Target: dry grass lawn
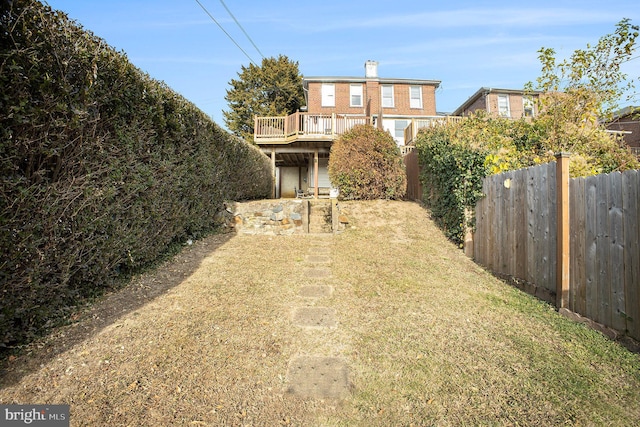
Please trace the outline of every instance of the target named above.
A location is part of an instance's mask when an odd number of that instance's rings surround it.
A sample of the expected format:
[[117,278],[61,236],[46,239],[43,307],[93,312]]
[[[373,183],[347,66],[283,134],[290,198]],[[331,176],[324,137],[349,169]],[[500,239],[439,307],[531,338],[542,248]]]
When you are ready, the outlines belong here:
[[[560,317],[553,308],[499,281],[472,262],[442,236],[424,209],[415,203],[374,201],[342,203],[352,222],[346,232],[333,236],[213,236],[193,245],[154,272],[137,278],[130,287],[105,299],[79,317],[78,322],[3,364],[0,403],[70,403],[72,425],[129,426],[209,425],[222,426],[302,426],[617,425],[640,425],[640,357],[601,335]],[[350,394],[343,400],[302,398],[289,392],[287,373],[291,359],[306,356],[323,356],[344,359],[348,365]],[[325,328],[298,327],[292,322],[296,309],[307,306],[326,307],[335,311],[337,326]],[[334,292],[319,298],[301,297],[300,288],[328,284]],[[331,270],[329,277],[313,277],[318,268]]]

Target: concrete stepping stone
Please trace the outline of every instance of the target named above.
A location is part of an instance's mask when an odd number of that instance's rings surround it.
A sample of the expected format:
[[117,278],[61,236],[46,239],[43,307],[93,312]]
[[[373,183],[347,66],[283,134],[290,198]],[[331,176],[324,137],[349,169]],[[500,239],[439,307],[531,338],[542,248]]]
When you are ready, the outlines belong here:
[[333,328],[337,327],[337,323],[334,309],[325,307],[303,307],[295,309],[293,316],[293,322],[296,326],[318,328]]
[[335,357],[307,356],[294,358],[290,363],[287,376],[288,380],[288,392],[302,397],[311,398],[332,398],[341,399],[346,398],[349,394],[348,367],[343,359]]
[[324,278],[331,277],[332,274],[330,269],[328,268],[308,268],[310,269],[306,269],[304,273],[306,277],[313,278]]
[[330,254],[331,249],[327,247],[312,247],[309,249],[309,253],[315,255],[321,255]]
[[326,285],[308,285],[301,287],[299,295],[303,297],[314,298],[330,297],[334,289],[330,286]]
[[312,263],[330,263],[331,261],[331,257],[327,255],[307,255],[306,257],[306,261]]

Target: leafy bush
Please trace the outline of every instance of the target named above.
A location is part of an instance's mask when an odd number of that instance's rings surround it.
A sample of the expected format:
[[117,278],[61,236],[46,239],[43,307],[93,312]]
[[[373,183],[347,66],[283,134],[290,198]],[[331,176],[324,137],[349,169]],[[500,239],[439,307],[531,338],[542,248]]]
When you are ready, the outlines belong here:
[[[473,210],[476,202],[481,195],[482,177],[538,164],[555,161],[555,152],[570,149],[570,174],[574,177],[607,173],[618,170],[634,169],[640,166],[636,157],[601,126],[583,126],[579,128],[569,122],[558,129],[557,123],[549,123],[548,116],[542,114],[532,121],[490,117],[481,111],[460,122],[421,130],[416,141],[420,165],[423,171],[421,179],[425,189],[424,194],[425,203],[430,206],[435,219],[443,228],[448,237],[460,244],[463,240],[466,226],[472,225],[473,218],[465,218],[465,210]],[[558,139],[566,142],[561,145],[557,144]],[[558,132],[562,132],[563,138],[558,138]]]
[[381,199],[401,199],[406,193],[406,174],[399,148],[390,134],[368,125],[359,125],[346,132],[332,145],[329,162],[329,176],[333,185],[337,186],[340,190],[340,197],[344,199],[358,199],[362,200]]
[[0,17],[0,194],[0,349],[27,341],[56,319],[63,318],[77,301],[101,292],[157,259],[169,248],[193,236],[197,237],[215,228],[215,217],[225,200],[267,197],[271,191],[270,162],[258,149],[226,133],[197,108],[163,84],[148,77],[100,39],[69,21],[65,15],[35,1],[15,0],[2,9]]
[[419,133],[416,144],[421,171],[421,181],[425,190],[423,194],[424,201],[430,208],[435,221],[444,231],[446,236],[460,245],[463,241],[466,228],[469,224],[465,213],[467,209],[472,209],[482,195],[482,180],[486,175],[486,153],[479,149],[466,146],[455,141],[450,134],[452,128],[445,126],[438,126],[423,130]]

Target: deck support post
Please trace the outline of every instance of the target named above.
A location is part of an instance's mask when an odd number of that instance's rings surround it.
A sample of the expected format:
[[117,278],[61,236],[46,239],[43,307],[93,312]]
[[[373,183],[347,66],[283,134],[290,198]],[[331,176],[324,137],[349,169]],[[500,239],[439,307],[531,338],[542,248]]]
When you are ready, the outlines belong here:
[[317,147],[314,151],[314,199],[318,199],[319,192],[318,185],[318,179],[319,159],[319,155]]
[[271,155],[272,177],[272,197],[274,200],[277,196],[276,187],[276,150],[274,146],[271,151]]

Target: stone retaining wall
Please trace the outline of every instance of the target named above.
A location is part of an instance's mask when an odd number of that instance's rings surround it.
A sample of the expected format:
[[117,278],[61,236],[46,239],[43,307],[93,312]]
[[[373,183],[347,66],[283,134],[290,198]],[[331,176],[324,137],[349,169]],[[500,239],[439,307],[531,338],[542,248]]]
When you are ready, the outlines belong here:
[[265,200],[236,203],[234,209],[234,220],[236,232],[240,233],[249,234],[286,235],[293,234],[304,234],[308,233],[309,226],[308,219],[308,201],[300,199],[293,199],[289,200]]

